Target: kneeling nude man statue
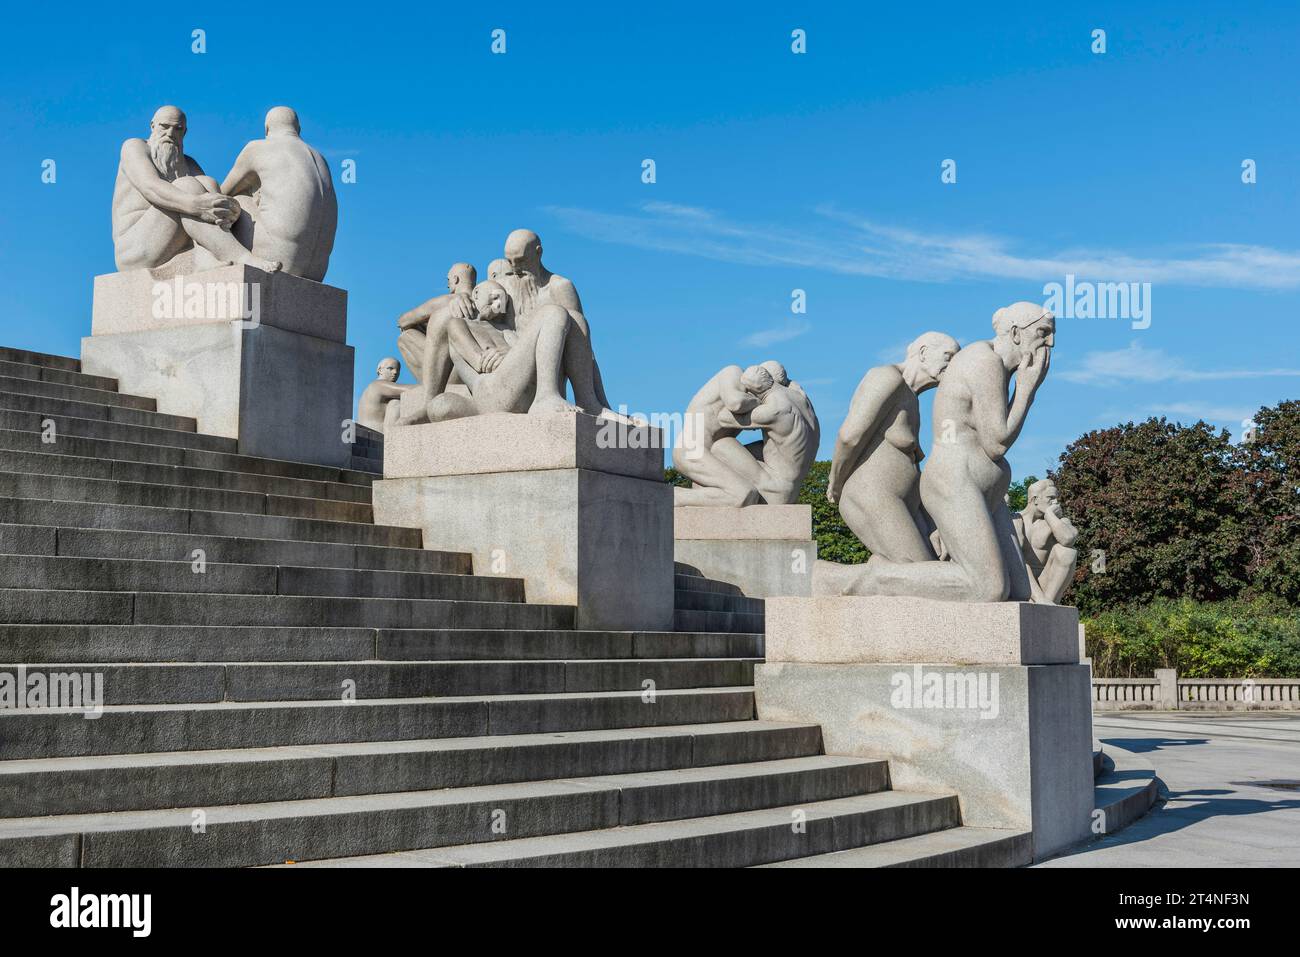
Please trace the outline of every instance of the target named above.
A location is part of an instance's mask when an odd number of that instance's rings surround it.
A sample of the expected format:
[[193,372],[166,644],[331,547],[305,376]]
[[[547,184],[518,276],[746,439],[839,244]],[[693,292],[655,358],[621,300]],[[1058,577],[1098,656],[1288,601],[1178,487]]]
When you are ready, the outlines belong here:
[[269,272],[279,271],[282,262],[257,256],[229,231],[241,214],[239,201],[223,194],[215,180],[205,174],[197,162],[183,153],[186,115],[176,106],[163,106],[152,116],[149,139],[130,138],[122,146],[112,205],[112,225],[116,267],[121,271],[162,266],[187,249],[195,249],[197,269],[240,263]]
[[[491,279],[476,286],[471,295],[476,318],[469,320],[453,317],[446,323],[452,362],[470,397],[448,392],[432,396],[425,411],[430,422],[496,412],[519,413],[572,412],[583,411],[597,416],[606,410],[596,397],[593,382],[594,363],[589,343],[564,307],[547,303],[533,311],[526,326],[508,339],[510,299],[504,287]],[[566,379],[572,386],[577,405],[570,404],[565,397]]]
[[936,560],[930,541],[933,528],[921,505],[919,462],[925,457],[920,445],[920,394],[938,385],[942,376],[960,346],[950,335],[929,331],[909,344],[904,362],[869,369],[855,391],[847,417],[839,430],[827,487],[827,500],[838,505],[844,521],[870,551],[894,562],[915,562]]

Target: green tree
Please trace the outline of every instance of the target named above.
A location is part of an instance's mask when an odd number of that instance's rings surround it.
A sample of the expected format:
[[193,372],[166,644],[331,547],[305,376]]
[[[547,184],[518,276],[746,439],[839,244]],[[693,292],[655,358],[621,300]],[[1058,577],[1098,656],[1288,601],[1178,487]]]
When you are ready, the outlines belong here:
[[1242,469],[1250,506],[1247,573],[1251,593],[1276,595],[1294,604],[1300,604],[1300,402],[1288,399],[1274,407],[1262,407],[1253,418],[1254,428],[1246,434],[1238,448],[1238,461]]
[[1052,472],[1067,514],[1079,530],[1080,566],[1064,601],[1073,601],[1085,615],[1127,604],[1146,604],[1160,598],[1214,601],[1237,596],[1247,583],[1247,564],[1251,555],[1247,481],[1228,433],[1201,422],[1186,427],[1154,418],[1087,433],[1069,446]]
[[815,461],[800,490],[798,502],[812,506],[813,535],[816,540],[819,559],[846,564],[864,563],[870,556],[870,552],[846,525],[837,506],[827,500],[826,495],[831,461]]

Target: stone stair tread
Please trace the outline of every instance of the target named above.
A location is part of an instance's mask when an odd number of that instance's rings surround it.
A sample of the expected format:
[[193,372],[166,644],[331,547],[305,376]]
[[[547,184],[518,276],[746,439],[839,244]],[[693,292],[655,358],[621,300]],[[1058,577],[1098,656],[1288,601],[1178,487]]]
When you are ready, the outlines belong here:
[[807,822],[832,819],[840,815],[902,808],[953,796],[892,791],[879,791],[865,795],[804,803],[794,807],[787,806],[593,830],[393,853],[297,862],[280,866],[443,867],[488,866],[532,859],[552,859],[559,855],[605,850],[629,846],[694,840],[711,836],[769,828],[790,829],[794,811],[802,811]]
[[31,758],[0,760],[0,776],[45,772],[192,766],[285,760],[295,758],[427,752],[444,753],[482,748],[509,749],[557,744],[725,734],[746,735],[776,730],[809,729],[817,726],[795,722],[755,721],[571,731],[553,731],[522,734],[350,742],[194,751],[153,752],[65,757]]
[[112,392],[119,391],[117,379],[48,366],[6,359],[0,352],[0,374],[10,378],[27,379],[90,387]]
[[[703,782],[721,779],[742,779],[836,768],[875,765],[885,763],[864,759],[819,755],[742,764],[559,779],[432,790],[395,792],[211,807],[205,809],[208,827],[234,822],[270,820],[287,817],[309,817],[478,802],[510,802],[535,796]],[[188,827],[193,818],[189,808],[0,819],[0,841],[13,838],[99,831],[118,831],[183,825]]]
[[156,399],[89,386],[69,384],[55,381],[8,376],[0,372],[0,394],[24,395],[42,398],[60,399],[97,405],[109,405],[151,412],[156,411]]
[[[304,700],[240,701],[146,704],[103,705],[101,721],[116,714],[147,712],[282,710],[312,708],[332,709],[339,708],[361,709],[366,707],[473,704],[520,702],[534,703],[547,700],[572,700],[638,698],[644,693],[640,690],[603,692],[550,692],[542,694],[523,694],[428,696],[401,698],[363,698],[347,701],[339,699]],[[752,692],[752,686],[722,686],[696,689],[662,689],[656,692],[659,697],[680,696],[721,696]],[[52,716],[66,714],[81,716],[81,710],[74,708],[44,708],[40,709],[0,709],[0,721],[20,719],[25,716]]]
[[[126,463],[169,465],[191,468],[215,468],[210,465],[203,465],[189,459],[217,456],[237,461],[242,467],[232,470],[247,474],[362,485],[369,486],[373,478],[372,472],[240,454],[236,452],[220,452],[196,448],[160,445],[131,441],[65,435],[60,437],[59,454],[75,457],[86,457],[110,459]],[[0,428],[0,441],[32,440],[37,435],[32,431]],[[270,465],[290,470],[284,473],[252,470],[251,465]],[[157,454],[179,456],[183,461],[156,461]],[[84,452],[67,449],[73,443],[89,445],[89,450]],[[325,478],[324,475],[335,475],[339,478]],[[44,447],[32,451],[47,451]]]
[[76,372],[81,372],[81,363],[79,358],[69,357],[12,347],[0,347],[0,359],[7,361],[19,362]]
[[[978,862],[977,851],[1009,852],[1009,856],[1022,864],[1029,862],[1032,832],[1024,830],[959,826],[872,845],[765,864],[759,867],[850,868],[874,868],[908,866],[989,866]],[[944,859],[956,858],[955,864]]]

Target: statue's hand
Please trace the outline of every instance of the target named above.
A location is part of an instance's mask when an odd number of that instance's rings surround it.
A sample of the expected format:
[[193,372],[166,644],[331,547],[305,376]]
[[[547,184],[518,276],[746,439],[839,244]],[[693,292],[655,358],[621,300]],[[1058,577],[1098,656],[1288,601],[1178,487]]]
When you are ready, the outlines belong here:
[[500,364],[503,359],[505,354],[491,347],[489,347],[480,354],[478,373],[485,374],[494,371]]
[[470,296],[462,293],[454,294],[448,306],[450,314],[455,318],[467,321],[475,319],[476,311]]
[[832,504],[838,504],[840,494],[840,490],[834,487],[827,486],[826,499]]
[[1023,355],[1018,371],[1018,381],[1023,381],[1026,387],[1035,392],[1045,379],[1050,365],[1051,348],[1047,346],[1041,346]]
[[206,223],[226,227],[233,223],[240,216],[241,207],[235,199],[219,193],[205,192],[194,196],[195,217]]

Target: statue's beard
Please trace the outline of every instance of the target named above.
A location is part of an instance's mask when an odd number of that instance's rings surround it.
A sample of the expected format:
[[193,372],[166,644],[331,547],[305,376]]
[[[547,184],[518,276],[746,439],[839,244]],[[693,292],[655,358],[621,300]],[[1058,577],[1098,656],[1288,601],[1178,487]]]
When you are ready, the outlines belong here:
[[182,176],[187,175],[187,171],[183,168],[183,152],[177,144],[163,139],[151,139],[149,144],[153,162],[163,178],[170,182]]
[[530,273],[518,272],[513,276],[514,296],[516,304],[516,314],[521,317],[529,314],[537,304],[538,294],[536,281]]

